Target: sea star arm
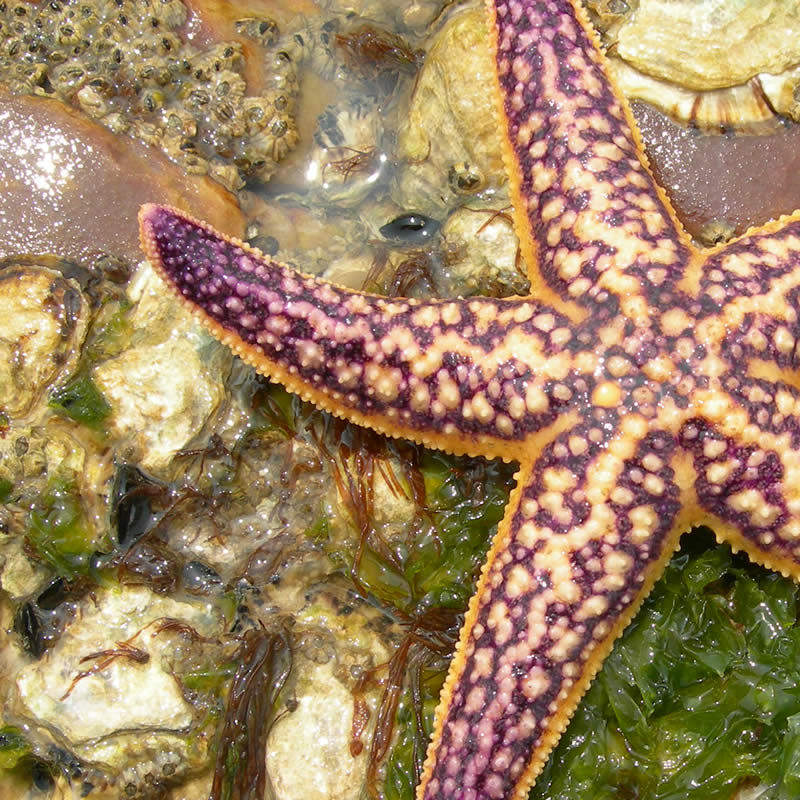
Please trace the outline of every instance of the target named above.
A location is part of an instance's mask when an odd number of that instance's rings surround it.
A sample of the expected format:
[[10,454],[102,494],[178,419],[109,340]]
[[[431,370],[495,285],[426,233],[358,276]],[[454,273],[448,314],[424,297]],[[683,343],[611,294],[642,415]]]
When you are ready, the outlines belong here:
[[[690,419],[681,427],[680,444],[691,454],[695,473],[694,488],[699,509],[695,516],[711,525],[720,541],[727,541],[737,550],[743,550],[755,561],[795,579],[800,578],[800,415],[786,412],[800,407],[800,393],[784,389],[785,396],[769,404],[771,415],[758,424],[749,420],[748,402],[741,395],[726,404],[718,398],[708,400],[709,416]],[[757,397],[763,388],[752,385],[747,392]]]
[[562,348],[572,338],[567,319],[536,300],[476,298],[458,302],[394,300],[351,291],[289,269],[244,244],[223,236],[176,209],[152,205],[143,207],[140,216],[142,246],[151,264],[217,337],[264,374],[325,409],[383,433],[410,438],[447,451],[516,459],[521,441],[552,424],[563,407],[574,398],[573,364]]
[[650,174],[634,122],[626,101],[604,73],[605,61],[585,13],[578,0],[486,0],[490,18],[490,38],[497,62],[499,110],[503,121],[505,160],[511,186],[517,230],[535,294],[544,297],[548,285],[560,296],[590,306],[605,302],[608,293],[621,298],[658,290],[664,282],[679,279],[692,248],[665,195]]
[[650,432],[644,418],[631,413],[615,424],[614,415],[603,412],[556,437],[534,464],[523,465],[505,518],[498,532],[470,608],[444,690],[418,796],[422,800],[485,800],[489,798],[524,798],[581,697],[617,637],[636,610],[676,546],[685,521],[679,518],[679,491],[671,464],[676,444],[672,433]]
[[711,525],[720,540],[727,540],[734,548],[745,550],[753,560],[800,579],[800,392],[798,388],[798,337],[800,326],[800,214],[795,214],[750,232],[739,239],[707,252],[702,268],[688,273],[684,285],[697,299],[687,301],[688,316],[678,314],[694,344],[693,390],[687,419],[680,428],[679,440],[691,457],[693,475],[684,477],[687,486],[692,484],[696,502],[695,516]]
[[[757,345],[765,358],[775,358],[782,366],[786,366],[788,335],[793,337],[798,328],[800,284],[800,212],[768,223],[736,240],[706,252],[703,259],[696,261],[682,286],[698,297],[698,305],[695,315],[699,318],[719,316],[727,329],[735,332],[741,328],[745,317],[749,315],[752,329],[751,344]],[[764,330],[765,339],[762,345],[755,328],[752,324],[754,316],[765,322],[770,320],[775,324]]]
[[720,538],[745,551],[753,560],[800,579],[800,392],[798,388],[798,335],[800,328],[800,214],[767,225],[711,253],[698,280],[698,306],[694,334],[705,355],[699,370],[710,377],[693,393],[692,406],[698,415],[688,420],[681,429],[681,443],[692,455],[698,508]]

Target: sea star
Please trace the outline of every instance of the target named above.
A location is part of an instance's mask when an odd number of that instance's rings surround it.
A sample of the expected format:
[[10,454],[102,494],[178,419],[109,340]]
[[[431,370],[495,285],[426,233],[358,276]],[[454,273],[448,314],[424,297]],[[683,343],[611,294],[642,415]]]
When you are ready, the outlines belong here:
[[800,577],[800,394],[794,386],[800,291],[800,213],[764,226],[727,245],[701,252],[693,246],[649,171],[628,106],[605,74],[605,60],[578,0],[496,0],[488,3],[497,92],[517,229],[532,284],[531,297],[415,302],[353,292],[292,271],[239,242],[225,238],[179,211],[150,205],[140,212],[143,248],[156,269],[220,339],[261,372],[324,409],[379,431],[453,452],[519,461],[518,481],[478,582],[441,698],[418,798],[523,798],[601,663],[676,549],[680,534],[699,521],[713,525],[717,535],[761,564]]

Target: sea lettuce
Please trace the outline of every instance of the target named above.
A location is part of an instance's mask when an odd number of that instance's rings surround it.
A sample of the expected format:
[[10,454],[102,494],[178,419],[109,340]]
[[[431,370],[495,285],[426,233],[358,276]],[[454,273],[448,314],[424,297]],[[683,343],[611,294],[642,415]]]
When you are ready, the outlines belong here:
[[[640,798],[651,800],[730,800],[742,786],[759,786],[761,800],[786,800],[800,796],[800,627],[798,621],[800,590],[791,580],[749,562],[746,557],[714,542],[713,533],[700,528],[683,537],[684,548],[676,554],[632,623],[618,640],[532,790],[529,800],[612,800]],[[385,762],[383,796],[391,800],[414,796],[410,790],[419,771],[420,745],[432,729],[432,717],[445,669],[427,671],[415,692],[408,687],[397,708],[397,739]]]
[[765,791],[759,798],[773,800],[797,797],[800,786],[800,633],[797,623],[798,589],[794,582],[752,564],[723,545],[715,545],[709,531],[700,530],[683,538],[687,549],[677,554],[633,621],[614,648],[532,791],[531,800],[646,798],[654,800],[729,800],[741,786],[759,784]]

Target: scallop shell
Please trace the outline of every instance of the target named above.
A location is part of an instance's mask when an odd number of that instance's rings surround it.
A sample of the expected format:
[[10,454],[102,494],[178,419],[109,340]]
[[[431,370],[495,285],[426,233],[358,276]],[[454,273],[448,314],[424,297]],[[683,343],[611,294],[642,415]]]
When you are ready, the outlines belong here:
[[779,123],[782,116],[800,122],[800,7],[795,0],[754,0],[738,3],[720,0],[584,0],[606,46],[619,85],[627,96],[651,103],[678,120],[709,130],[764,132]]

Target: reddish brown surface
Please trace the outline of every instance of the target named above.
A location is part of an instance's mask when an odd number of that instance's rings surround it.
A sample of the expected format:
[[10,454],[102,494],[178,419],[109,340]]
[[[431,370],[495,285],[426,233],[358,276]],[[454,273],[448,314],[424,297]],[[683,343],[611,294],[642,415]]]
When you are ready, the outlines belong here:
[[232,195],[207,177],[188,176],[158,151],[126,137],[117,136],[54,100],[10,95],[0,90],[0,188],[4,197],[0,209],[0,258],[20,254],[55,253],[63,257],[89,263],[101,253],[115,254],[135,263],[141,259],[138,238],[137,213],[140,205],[149,201],[169,202],[214,220],[216,224],[231,235],[241,236],[245,222]]
[[687,231],[695,237],[703,225],[711,220],[722,219],[733,225],[735,234],[741,234],[749,227],[791,212],[800,207],[800,126],[794,125],[769,135],[707,135],[682,127],[648,105],[636,103],[634,110],[656,179],[668,192]]

